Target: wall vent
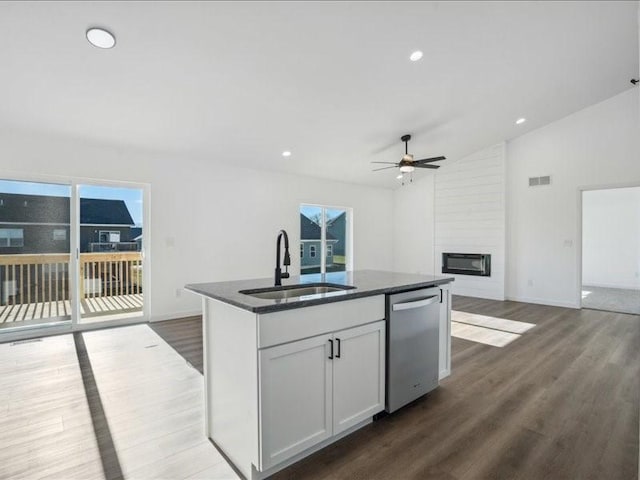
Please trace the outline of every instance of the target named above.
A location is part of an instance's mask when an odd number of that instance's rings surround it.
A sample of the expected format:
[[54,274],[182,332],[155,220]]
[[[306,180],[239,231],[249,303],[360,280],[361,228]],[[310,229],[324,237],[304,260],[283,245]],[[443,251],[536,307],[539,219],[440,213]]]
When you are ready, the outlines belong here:
[[548,176],[534,177],[529,177],[529,186],[531,187],[535,186],[550,185],[551,183],[551,177],[547,175]]

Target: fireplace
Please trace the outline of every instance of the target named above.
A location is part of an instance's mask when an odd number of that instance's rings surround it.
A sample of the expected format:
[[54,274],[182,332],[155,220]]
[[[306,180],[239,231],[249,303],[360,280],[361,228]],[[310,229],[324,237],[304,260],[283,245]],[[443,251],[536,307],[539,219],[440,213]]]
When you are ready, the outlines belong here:
[[485,276],[491,276],[491,254],[485,254],[451,253],[442,253],[442,273],[448,273],[464,275]]

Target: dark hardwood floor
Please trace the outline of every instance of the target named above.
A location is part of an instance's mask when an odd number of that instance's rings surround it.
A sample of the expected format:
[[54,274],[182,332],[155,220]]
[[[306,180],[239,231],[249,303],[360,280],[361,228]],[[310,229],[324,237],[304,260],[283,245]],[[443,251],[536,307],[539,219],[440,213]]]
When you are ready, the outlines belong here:
[[[577,310],[521,303],[454,297],[453,309],[537,324],[534,328],[503,349],[454,338],[452,342],[452,375],[443,381],[437,390],[392,415],[383,418],[275,475],[275,479],[437,479],[461,480],[482,479],[622,479],[637,479],[640,390],[640,316],[589,310]],[[200,322],[193,319],[152,324],[156,331],[194,364],[202,365]]]

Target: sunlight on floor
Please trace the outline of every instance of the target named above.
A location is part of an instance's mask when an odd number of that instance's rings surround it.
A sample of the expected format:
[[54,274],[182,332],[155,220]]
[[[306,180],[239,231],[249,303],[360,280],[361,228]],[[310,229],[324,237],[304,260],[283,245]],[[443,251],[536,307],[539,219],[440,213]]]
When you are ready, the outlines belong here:
[[582,291],[582,299],[584,299],[589,296],[592,292],[591,291],[583,290]]
[[535,326],[535,324],[524,322],[480,315],[457,311],[452,310],[452,336],[454,337],[498,347],[503,347],[518,339],[523,334]]

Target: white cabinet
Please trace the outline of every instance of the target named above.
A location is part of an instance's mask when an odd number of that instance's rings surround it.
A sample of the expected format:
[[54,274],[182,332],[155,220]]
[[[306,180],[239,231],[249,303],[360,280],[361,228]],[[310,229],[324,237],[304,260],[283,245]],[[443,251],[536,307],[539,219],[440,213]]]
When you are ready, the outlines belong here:
[[342,331],[334,334],[333,387],[334,391],[333,404],[333,435],[344,431],[379,412],[384,409],[385,403],[385,322],[375,323]]
[[333,428],[332,415],[332,361],[330,357],[330,341],[333,335],[321,335],[315,337],[261,350],[259,359],[260,397],[260,414],[261,458],[262,470],[277,464],[331,436]]
[[439,348],[439,378],[442,379],[449,376],[451,372],[451,292],[449,283],[441,286],[440,322],[439,335],[440,339]]
[[358,424],[384,409],[385,347],[385,321],[378,322],[268,348],[261,350],[259,358],[260,406],[260,461],[262,470],[272,467],[313,446]]

